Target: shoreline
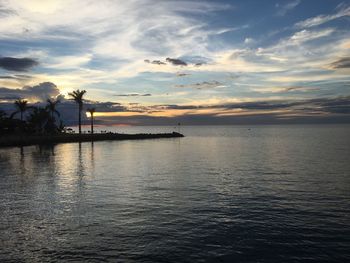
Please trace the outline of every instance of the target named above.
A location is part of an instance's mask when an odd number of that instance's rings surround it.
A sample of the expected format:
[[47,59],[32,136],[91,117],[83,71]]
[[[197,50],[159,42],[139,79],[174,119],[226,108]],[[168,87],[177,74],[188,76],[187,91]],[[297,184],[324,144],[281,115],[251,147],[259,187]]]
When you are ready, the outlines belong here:
[[173,138],[180,138],[185,136],[182,133],[174,132],[171,133],[157,133],[123,134],[118,133],[88,134],[69,134],[47,135],[9,135],[0,137],[0,148],[7,147],[16,147],[36,145],[40,145],[62,143],[86,142],[101,141],[106,141],[111,140],[115,141],[124,140],[139,140],[150,139]]

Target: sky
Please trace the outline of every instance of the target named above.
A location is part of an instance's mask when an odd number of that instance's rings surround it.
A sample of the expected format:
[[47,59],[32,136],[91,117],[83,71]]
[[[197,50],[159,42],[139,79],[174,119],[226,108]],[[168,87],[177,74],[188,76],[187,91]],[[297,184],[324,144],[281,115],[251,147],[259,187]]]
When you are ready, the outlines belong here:
[[190,125],[225,124],[312,123],[335,122],[350,123],[350,2],[342,0],[247,0],[243,1],[141,0],[58,1],[22,0],[0,0],[0,108],[11,113],[14,99],[23,98],[36,105],[42,105],[47,98],[59,98],[63,120],[68,124],[76,124],[77,107],[67,94],[75,89],[86,90],[86,107],[96,107],[96,123],[111,125],[171,125],[179,122]]

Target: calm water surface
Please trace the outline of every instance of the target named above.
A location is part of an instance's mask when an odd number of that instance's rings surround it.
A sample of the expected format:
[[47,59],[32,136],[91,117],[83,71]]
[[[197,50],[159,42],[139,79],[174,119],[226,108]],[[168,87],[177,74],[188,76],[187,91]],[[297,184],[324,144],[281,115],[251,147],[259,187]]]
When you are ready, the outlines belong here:
[[[29,147],[0,149],[0,262],[241,262],[350,262],[350,125],[271,126],[180,127],[186,138],[131,141],[59,144],[53,147]],[[119,132],[162,131],[171,131],[174,127],[138,127],[134,128],[117,128]]]

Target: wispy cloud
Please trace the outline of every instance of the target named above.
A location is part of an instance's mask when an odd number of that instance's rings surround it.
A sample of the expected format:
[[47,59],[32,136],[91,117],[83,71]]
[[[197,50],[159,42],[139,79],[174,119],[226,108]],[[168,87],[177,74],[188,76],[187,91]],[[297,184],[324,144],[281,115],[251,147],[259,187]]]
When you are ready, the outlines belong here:
[[316,31],[303,30],[295,33],[294,35],[290,37],[289,42],[291,44],[298,45],[302,43],[331,35],[335,30],[331,28],[327,28],[329,29],[325,29]]
[[175,87],[180,88],[192,88],[200,90],[202,89],[206,89],[219,88],[225,87],[227,86],[218,81],[205,81],[203,82],[191,84],[181,85],[175,85]]
[[283,16],[287,14],[288,12],[292,10],[296,7],[301,3],[301,0],[295,0],[290,2],[281,4],[279,3],[276,4],[277,13],[277,16]]
[[149,93],[143,94],[135,93],[132,93],[128,94],[117,94],[112,96],[123,97],[146,97],[151,96],[153,95]]
[[178,77],[184,77],[192,75],[191,74],[183,72],[177,72],[176,75]]
[[84,54],[80,55],[79,54],[75,55],[66,55],[58,57],[55,57],[51,59],[44,65],[45,67],[54,69],[59,70],[76,69],[83,66],[88,63],[92,60],[92,54]]
[[296,86],[288,86],[284,87],[282,86],[278,86],[276,87],[267,87],[253,88],[252,90],[256,92],[264,94],[268,93],[272,94],[273,93],[279,93],[300,92],[311,92],[319,90],[319,88],[317,87]]
[[0,79],[6,79],[21,80],[27,80],[32,78],[32,77],[28,75],[16,74],[14,75],[4,75],[0,76]]
[[147,59],[144,60],[145,63],[149,63],[157,65],[166,65],[166,63],[162,61],[158,60],[155,60],[151,61]]
[[336,19],[343,17],[350,16],[350,6],[341,6],[341,8],[337,13],[329,15],[321,15],[304,20],[297,23],[294,25],[298,28],[308,28],[318,26]]

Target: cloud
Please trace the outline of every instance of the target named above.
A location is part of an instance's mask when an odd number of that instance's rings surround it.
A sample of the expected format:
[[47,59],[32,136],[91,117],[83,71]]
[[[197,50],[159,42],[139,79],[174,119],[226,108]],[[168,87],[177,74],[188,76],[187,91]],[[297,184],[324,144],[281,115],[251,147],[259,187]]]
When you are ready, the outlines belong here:
[[221,106],[228,109],[235,109],[254,110],[274,110],[290,108],[290,107],[301,104],[299,103],[301,102],[278,101],[257,101],[253,102],[247,102],[237,103],[225,104]]
[[290,87],[286,87],[285,90],[286,92],[297,91],[305,92],[319,90],[318,88],[314,87],[310,87],[296,86],[292,86]]
[[4,5],[0,3],[0,17],[2,16],[6,16],[15,14],[15,12],[11,9],[5,7]]
[[166,63],[159,60],[155,60],[151,61],[147,59],[145,59],[144,62],[146,63],[158,65],[166,65]]
[[335,30],[331,28],[329,28],[325,29],[316,31],[303,30],[295,33],[295,34],[290,37],[290,43],[292,44],[296,44],[296,45],[309,41],[324,37],[331,35]]
[[[342,96],[344,97],[326,98],[322,98],[302,100],[293,100],[289,101],[285,100],[254,101],[246,102],[226,103],[222,103],[211,105],[162,105],[152,106],[158,109],[177,110],[193,110],[210,109],[231,110],[236,109],[247,111],[254,111],[256,114],[259,110],[262,114],[265,111],[284,110],[288,110],[288,113],[294,112],[308,114],[317,112],[322,113],[329,113],[350,114],[350,96]],[[216,113],[220,114],[220,110]]]
[[343,17],[350,16],[350,6],[346,6],[342,5],[340,10],[336,13],[331,15],[321,15],[304,20],[297,23],[294,25],[298,28],[308,28],[318,26],[336,19]]
[[205,82],[201,82],[193,84],[179,85],[175,85],[175,87],[180,88],[192,88],[200,90],[203,89],[208,89],[217,88],[226,87],[223,83],[216,81],[203,81]]
[[257,88],[251,89],[255,92],[266,94],[267,93],[280,93],[297,92],[308,92],[317,91],[320,89],[316,87],[297,86],[290,86],[284,87],[280,86],[278,87],[267,87]]
[[253,38],[245,38],[244,43],[247,44],[251,44],[255,42]]
[[283,38],[273,45],[265,47],[260,47],[256,49],[236,49],[229,55],[228,59],[235,63],[239,63],[241,69],[249,68],[253,71],[262,72],[262,71],[289,72],[303,68],[305,73],[316,69],[324,69],[324,65],[329,61],[329,57],[336,55],[346,49],[341,47],[342,46],[346,37],[334,28],[324,28],[317,30],[301,30],[294,33],[290,36]]
[[12,76],[0,76],[0,79],[18,79],[16,77]]
[[323,111],[331,113],[348,114],[350,114],[350,96],[346,96],[342,97],[334,98],[331,99],[327,98],[310,100],[310,102],[320,107]]
[[277,3],[276,6],[276,7],[278,10],[276,14],[278,16],[283,16],[287,14],[288,12],[292,10],[301,3],[301,0],[295,0],[290,2],[282,4]]
[[91,61],[93,56],[90,54],[83,54],[79,55],[67,55],[58,57],[50,58],[50,62],[45,65],[46,68],[59,69],[71,69],[78,68],[83,66]]
[[187,66],[187,63],[184,61],[180,59],[170,58],[166,58],[166,61],[172,64],[172,65],[179,66],[177,65],[183,66]]
[[[101,100],[108,100],[115,94],[124,95],[132,92],[140,94],[148,92],[152,93],[152,97],[129,97],[130,100],[144,101],[156,103],[191,103],[197,100],[211,102],[215,99],[219,102],[232,98],[250,100],[269,96],[275,98],[298,98],[320,96],[326,93],[345,94],[348,90],[334,83],[335,79],[342,82],[350,80],[346,70],[329,71],[330,63],[340,58],[348,57],[349,35],[344,23],[331,23],[331,28],[319,27],[298,28],[293,25],[300,20],[288,19],[281,25],[273,24],[277,18],[260,14],[254,16],[267,31],[284,26],[288,28],[273,36],[258,31],[245,5],[239,10],[227,10],[228,6],[220,1],[194,1],[190,0],[172,1],[152,0],[134,1],[110,0],[90,1],[73,1],[68,4],[63,1],[48,1],[44,3],[33,1],[0,0],[6,8],[15,11],[13,15],[1,16],[0,31],[0,38],[12,46],[5,45],[1,55],[11,57],[36,58],[41,66],[27,82],[20,82],[11,74],[0,73],[4,78],[0,79],[0,86],[11,88],[18,88],[27,84],[31,86],[44,81],[51,81],[57,84],[63,93],[72,89],[88,89],[87,98],[95,98]],[[310,81],[326,81],[330,85],[320,87],[319,83],[311,84],[321,88],[316,92],[302,93],[303,89],[285,90],[284,87],[301,86],[308,87]],[[232,25],[225,14],[239,15],[241,11],[243,16],[253,23],[248,27],[238,24]],[[201,84],[209,90],[221,85],[210,80],[229,84],[231,88],[199,92]],[[304,14],[320,14],[309,5],[299,5],[293,12],[305,7]],[[284,4],[296,2],[292,0],[280,1],[280,8],[273,8],[267,11],[275,14]],[[168,58],[184,61],[188,66],[175,65],[164,59]],[[175,84],[188,84],[193,86],[184,85],[175,91],[187,94],[173,94]],[[228,80],[228,73],[239,75],[239,79]],[[112,97],[121,101],[128,101],[128,96]],[[265,91],[256,92],[252,89],[259,87],[267,87]],[[330,11],[326,14],[332,14],[348,7],[344,5],[335,11]],[[236,27],[235,32],[225,33],[230,26]],[[176,73],[185,71],[193,76],[187,78],[181,73]],[[245,36],[248,44],[254,39],[254,44],[244,45]],[[275,89],[269,94],[267,88],[271,87]],[[28,29],[30,33],[24,33],[24,28]],[[327,10],[332,3],[321,10]],[[132,91],[126,87],[135,87]],[[38,50],[39,45],[41,54],[37,54]]]
[[191,75],[192,74],[181,72],[177,72],[176,75],[178,77],[183,77]]
[[0,79],[6,79],[21,80],[27,80],[32,78],[33,77],[26,75],[22,75],[19,74],[15,75],[0,75]]
[[2,68],[11,71],[27,71],[31,68],[39,64],[38,63],[36,60],[35,60],[31,58],[22,58],[4,57],[0,57],[0,68]]
[[147,93],[147,94],[131,93],[129,94],[120,94],[114,95],[112,96],[123,97],[143,97],[152,96],[151,94]]
[[172,58],[166,58],[166,62],[164,62],[160,60],[154,60],[152,61],[148,59],[145,59],[144,62],[148,64],[163,65],[168,65],[179,66],[190,66],[188,65],[197,66],[195,67],[201,66],[207,64],[207,63],[202,57],[202,60],[200,56],[196,56],[198,57],[188,57],[189,62],[185,62],[185,60],[177,58],[178,59]]
[[336,61],[332,63],[331,64],[331,68],[336,69],[346,68],[350,68],[350,57],[346,57],[339,59]]
[[31,101],[44,101],[49,98],[56,97],[60,94],[60,92],[58,88],[54,83],[48,82],[44,82],[34,86],[24,86],[23,88],[19,89],[13,89],[2,87],[0,89],[0,100],[8,100],[23,99],[27,99]]
[[[92,101],[84,100],[83,111],[85,111],[90,108],[95,108],[97,115],[101,113],[107,114],[111,112],[117,112],[121,113],[127,111],[127,107],[120,104],[116,102],[110,102]],[[78,121],[77,113],[77,106],[75,102],[70,100],[66,100],[58,105],[58,110],[61,114],[63,120],[66,125],[77,125]],[[85,124],[89,121],[86,115],[82,113],[82,119]],[[99,123],[98,118],[96,123]]]
[[123,112],[119,112],[104,114],[98,116],[102,122],[107,121],[110,123],[118,122],[134,124],[153,125],[177,123],[179,122],[190,125],[197,124],[226,124],[231,123],[240,124],[277,123],[331,123],[348,122],[350,119],[350,96],[343,97],[311,99],[307,100],[295,100],[291,101],[283,100],[266,100],[243,102],[221,103],[206,105],[196,105],[186,104],[182,105],[174,104],[170,104],[147,106],[136,106],[139,108],[128,108]]
[[[131,61],[135,61],[141,57],[152,58],[157,56],[161,56],[165,57],[171,54],[179,55],[192,54],[207,54],[206,42],[209,37],[224,32],[228,32],[227,28],[215,28],[207,26],[208,22],[198,16],[198,14],[209,13],[218,11],[231,9],[229,5],[206,1],[190,1],[186,0],[178,1],[152,1],[146,0],[141,2],[125,1],[118,3],[117,1],[107,2],[106,6],[111,6],[106,10],[99,10],[102,15],[109,22],[99,26],[105,31],[99,37],[93,50],[97,54]],[[127,17],[122,16],[125,13],[129,13]],[[97,27],[92,24],[92,28]]]
[[[124,105],[116,102],[85,101],[84,106],[84,110],[90,107],[96,107],[96,123],[101,124],[114,124],[123,123],[149,125],[167,125],[180,122],[186,124],[212,124],[245,123],[249,124],[266,123],[289,123],[290,119],[293,123],[330,122],[348,122],[350,119],[350,96],[340,96],[301,100],[262,100],[242,102],[233,102],[210,104],[206,105],[182,104],[144,105],[132,103],[128,103]],[[66,125],[77,125],[77,105],[72,100],[64,100],[57,106],[63,120]],[[13,110],[13,103],[0,103],[0,108],[9,113]],[[88,117],[83,114],[83,123],[88,123]],[[45,105],[45,102],[33,104],[39,106]]]
[[123,112],[127,110],[126,106],[121,105],[120,103],[114,102],[109,102],[111,101],[106,102],[94,101],[85,101],[84,105],[85,106],[83,107],[87,109],[92,107],[96,108],[96,111],[103,112]]
[[296,115],[288,115],[282,116],[276,113],[258,114],[253,113],[245,115],[229,115],[227,116],[223,115],[219,116],[208,113],[209,114],[199,114],[183,115],[170,118],[168,117],[143,115],[131,116],[100,116],[95,120],[99,124],[111,125],[115,124],[138,125],[144,125],[148,126],[155,125],[166,125],[174,127],[179,123],[183,125],[237,125],[272,124],[308,124],[331,123],[349,123],[350,119],[349,115],[339,115],[335,116],[323,115],[312,116]]
[[[142,62],[144,58],[149,58],[153,62],[158,57],[175,57],[191,54],[210,55],[206,41],[211,37],[232,30],[226,26],[212,26],[203,14],[211,15],[219,11],[234,9],[230,4],[207,1],[194,1],[190,0],[172,1],[146,0],[142,1],[102,0],[98,2],[90,1],[73,1],[68,4],[63,1],[50,1],[43,3],[36,1],[24,1],[6,0],[6,9],[14,10],[16,14],[0,20],[0,37],[13,41],[36,43],[40,42],[43,47],[50,54],[39,61],[47,67],[59,66],[62,71],[66,68],[78,68],[74,73],[79,74],[78,67],[106,69],[102,75],[110,81],[117,76],[119,78],[135,76],[142,72],[155,69],[150,63],[149,67],[145,67]],[[91,54],[91,62],[88,56],[84,58],[75,58],[75,54]],[[169,67],[164,67],[167,72],[174,70]],[[75,79],[68,84],[74,85]],[[56,41],[53,48],[52,44],[52,40]],[[95,15],[98,9],[98,16]],[[31,33],[24,33],[24,30]],[[66,61],[70,57],[70,61]]]

